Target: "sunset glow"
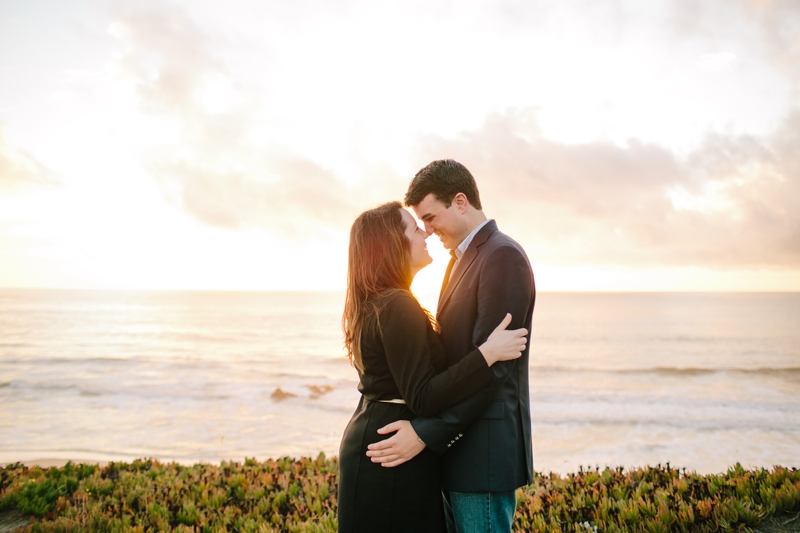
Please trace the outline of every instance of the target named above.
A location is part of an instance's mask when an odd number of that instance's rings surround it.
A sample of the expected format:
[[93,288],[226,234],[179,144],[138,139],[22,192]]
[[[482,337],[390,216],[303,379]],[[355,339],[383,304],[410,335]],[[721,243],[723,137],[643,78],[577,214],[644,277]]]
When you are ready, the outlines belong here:
[[[349,228],[357,213],[385,201],[401,199],[413,174],[432,159],[451,157],[465,164],[477,178],[486,214],[527,249],[540,291],[799,291],[800,283],[800,4],[786,0],[641,3],[575,0],[557,3],[500,1],[374,3],[359,0],[282,2],[136,1],[4,1],[0,13],[0,287],[277,290],[343,290]],[[433,309],[448,256],[434,235],[428,245],[435,263],[419,274],[413,288],[425,305]]]

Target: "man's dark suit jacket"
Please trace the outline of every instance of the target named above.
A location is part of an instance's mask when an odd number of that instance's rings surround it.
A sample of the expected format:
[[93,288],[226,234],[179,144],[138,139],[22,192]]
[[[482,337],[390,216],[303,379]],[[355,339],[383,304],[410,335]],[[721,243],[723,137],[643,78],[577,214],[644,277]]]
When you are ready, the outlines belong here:
[[482,391],[432,417],[412,419],[412,426],[427,446],[442,456],[442,483],[444,488],[458,492],[491,492],[512,490],[532,482],[533,470],[528,366],[532,316],[535,300],[535,285],[530,264],[520,245],[497,229],[496,223],[492,220],[479,230],[454,270],[438,305],[437,318],[441,328],[441,339],[446,350],[449,367],[482,344],[507,314],[512,313],[512,322],[508,329],[528,328],[528,343],[522,357],[513,361],[495,363],[491,368],[495,377],[494,382]]

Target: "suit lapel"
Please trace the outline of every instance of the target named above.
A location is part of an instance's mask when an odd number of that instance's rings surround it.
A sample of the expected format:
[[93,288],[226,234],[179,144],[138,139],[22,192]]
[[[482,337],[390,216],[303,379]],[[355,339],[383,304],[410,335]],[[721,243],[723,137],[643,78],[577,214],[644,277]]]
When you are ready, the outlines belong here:
[[480,246],[483,245],[492,233],[497,230],[496,222],[490,219],[479,231],[475,236],[461,259],[452,271],[451,278],[439,300],[437,307],[437,315],[440,315],[448,301],[463,277],[477,256]]

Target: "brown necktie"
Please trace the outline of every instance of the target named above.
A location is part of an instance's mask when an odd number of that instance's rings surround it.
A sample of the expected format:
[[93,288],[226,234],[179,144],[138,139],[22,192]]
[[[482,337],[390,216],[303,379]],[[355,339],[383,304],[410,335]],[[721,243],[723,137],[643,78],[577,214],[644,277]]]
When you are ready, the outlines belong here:
[[456,262],[457,257],[454,251],[450,249],[451,260],[450,260],[444,276],[439,298],[441,299],[449,282],[452,270]]

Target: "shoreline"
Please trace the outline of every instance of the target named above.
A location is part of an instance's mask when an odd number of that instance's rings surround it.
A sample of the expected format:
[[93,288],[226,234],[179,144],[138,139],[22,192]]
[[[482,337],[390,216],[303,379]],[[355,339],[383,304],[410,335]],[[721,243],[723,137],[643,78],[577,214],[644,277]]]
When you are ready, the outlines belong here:
[[55,467],[56,468],[63,468],[68,462],[72,462],[72,464],[78,464],[95,465],[101,467],[105,467],[112,461],[106,461],[77,459],[45,458],[37,458],[18,461],[0,463],[0,468],[4,468],[10,465],[16,464],[18,463],[30,468],[35,466],[43,469]]

